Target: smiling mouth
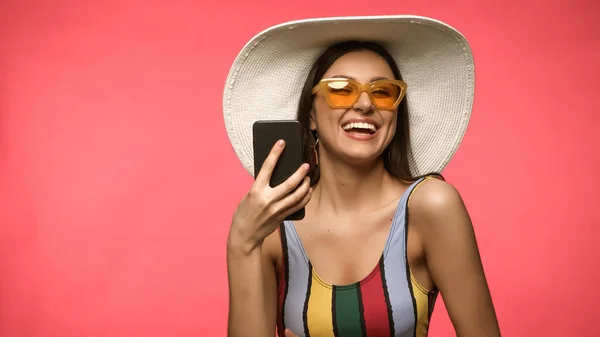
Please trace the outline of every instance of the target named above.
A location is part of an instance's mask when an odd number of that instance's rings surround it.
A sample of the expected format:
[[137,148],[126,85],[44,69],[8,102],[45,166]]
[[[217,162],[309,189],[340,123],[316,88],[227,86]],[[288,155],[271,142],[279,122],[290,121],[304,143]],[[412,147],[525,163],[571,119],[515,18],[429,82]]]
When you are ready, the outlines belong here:
[[361,134],[370,135],[374,134],[377,130],[377,127],[374,125],[369,123],[359,122],[353,122],[351,123],[343,124],[342,129],[345,131],[349,133],[354,133]]

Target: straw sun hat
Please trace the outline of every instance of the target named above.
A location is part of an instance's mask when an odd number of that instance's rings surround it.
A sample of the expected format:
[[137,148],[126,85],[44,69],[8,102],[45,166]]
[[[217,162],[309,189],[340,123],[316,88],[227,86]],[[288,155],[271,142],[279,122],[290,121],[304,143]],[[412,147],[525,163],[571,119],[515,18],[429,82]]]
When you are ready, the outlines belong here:
[[223,97],[223,113],[227,133],[235,152],[246,170],[253,175],[253,153],[252,130],[253,123],[258,120],[295,120],[301,91],[309,71],[316,59],[331,44],[346,40],[369,40],[382,44],[396,60],[403,78],[407,85],[408,110],[411,134],[411,142],[414,161],[410,163],[413,173],[420,174],[442,171],[453,157],[465,134],[472,110],[474,91],[474,62],[469,44],[459,32],[445,23],[427,17],[403,16],[390,16],[343,17],[310,19],[289,22],[274,26],[253,37],[243,48],[235,60],[227,77]]

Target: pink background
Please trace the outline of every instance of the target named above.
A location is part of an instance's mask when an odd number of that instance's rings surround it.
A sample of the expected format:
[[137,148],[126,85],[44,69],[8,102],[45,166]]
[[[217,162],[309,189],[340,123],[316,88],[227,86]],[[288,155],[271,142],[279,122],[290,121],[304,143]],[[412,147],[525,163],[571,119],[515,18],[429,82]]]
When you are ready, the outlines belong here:
[[[336,15],[415,14],[437,17],[458,28],[472,43],[477,69],[476,97],[472,122],[460,151],[444,173],[449,181],[459,188],[472,215],[484,264],[504,336],[599,336],[600,226],[598,189],[600,185],[599,115],[600,41],[597,16],[600,6],[593,0],[566,1],[377,1],[373,3],[329,0],[282,1],[132,1],[41,1],[1,0],[0,5],[0,336],[9,337],[225,336],[228,299],[224,247],[232,212],[252,181],[237,160],[229,144],[222,121],[221,94],[229,66],[246,41],[261,30],[287,20]],[[441,300],[433,317],[431,336],[451,336],[451,324]]]

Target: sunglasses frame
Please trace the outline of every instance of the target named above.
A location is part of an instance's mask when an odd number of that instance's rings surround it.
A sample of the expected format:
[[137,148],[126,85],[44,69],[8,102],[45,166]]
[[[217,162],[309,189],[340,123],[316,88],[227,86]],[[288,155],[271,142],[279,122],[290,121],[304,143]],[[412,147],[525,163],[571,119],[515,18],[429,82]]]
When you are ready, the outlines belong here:
[[[358,89],[358,93],[353,101],[347,105],[336,105],[332,103],[327,95],[324,96],[329,105],[334,108],[351,108],[359,99],[363,92],[367,92],[367,93],[372,104],[379,109],[384,110],[391,110],[396,109],[405,96],[407,88],[407,84],[403,80],[382,79],[367,83],[362,83],[353,79],[343,78],[327,78],[321,80],[317,85],[313,87],[312,92],[314,94],[326,88],[329,83],[341,81],[347,82],[356,85]],[[384,108],[377,105],[374,100],[371,93],[374,87],[382,84],[393,84],[399,86],[401,89],[400,95],[392,107],[388,107]]]

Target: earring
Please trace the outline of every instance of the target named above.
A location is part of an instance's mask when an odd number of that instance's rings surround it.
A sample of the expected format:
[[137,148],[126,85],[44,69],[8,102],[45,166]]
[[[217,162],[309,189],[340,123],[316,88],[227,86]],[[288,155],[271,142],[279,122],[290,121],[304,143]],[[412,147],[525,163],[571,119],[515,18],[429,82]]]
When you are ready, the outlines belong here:
[[317,146],[319,142],[318,136],[317,139],[314,144],[313,147],[313,151],[315,159],[315,166],[317,166],[319,165],[319,161],[317,149]]

